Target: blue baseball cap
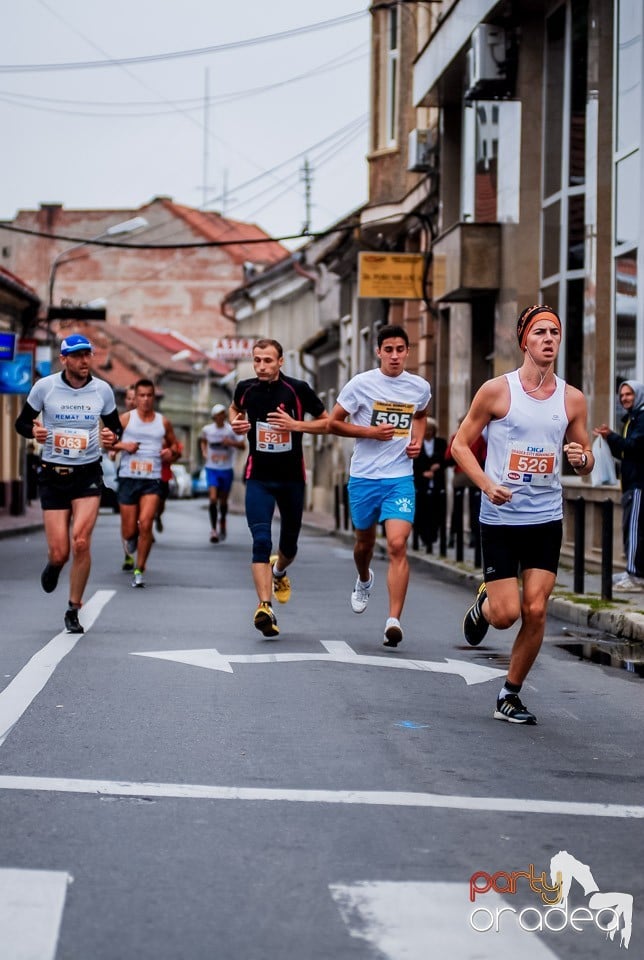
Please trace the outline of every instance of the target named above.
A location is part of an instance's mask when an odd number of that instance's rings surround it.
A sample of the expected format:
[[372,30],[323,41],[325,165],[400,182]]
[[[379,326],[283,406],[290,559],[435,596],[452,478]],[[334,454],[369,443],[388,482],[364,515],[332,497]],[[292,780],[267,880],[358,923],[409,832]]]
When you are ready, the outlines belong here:
[[62,342],[60,348],[60,354],[63,356],[67,356],[74,353],[87,350],[91,352],[93,349],[91,342],[84,336],[79,334],[74,334],[65,338]]

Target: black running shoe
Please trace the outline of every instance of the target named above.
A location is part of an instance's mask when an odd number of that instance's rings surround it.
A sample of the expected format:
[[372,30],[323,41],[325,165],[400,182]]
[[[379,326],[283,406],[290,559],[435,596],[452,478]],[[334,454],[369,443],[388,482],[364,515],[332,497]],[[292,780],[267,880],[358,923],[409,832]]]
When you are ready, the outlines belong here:
[[274,637],[279,635],[279,631],[276,618],[271,606],[268,602],[261,602],[258,606],[253,619],[253,623],[256,629],[260,631],[266,638]]
[[84,628],[80,623],[78,617],[78,610],[74,608],[71,608],[66,611],[64,619],[67,631],[74,634],[84,634]]
[[61,566],[48,563],[41,574],[41,583],[43,590],[47,593],[52,593],[56,588],[62,568]]
[[517,694],[507,694],[506,696],[498,698],[496,708],[493,715],[494,719],[504,720],[513,723],[535,725],[537,721],[536,717],[524,706]]
[[135,558],[129,554],[125,554],[124,560],[122,566],[122,571],[127,572],[132,572],[135,567]]
[[484,582],[479,587],[475,601],[468,610],[463,621],[463,631],[464,637],[468,644],[472,646],[478,646],[485,636],[489,628],[489,624],[485,619],[482,612],[482,606],[484,601],[487,597],[486,586]]

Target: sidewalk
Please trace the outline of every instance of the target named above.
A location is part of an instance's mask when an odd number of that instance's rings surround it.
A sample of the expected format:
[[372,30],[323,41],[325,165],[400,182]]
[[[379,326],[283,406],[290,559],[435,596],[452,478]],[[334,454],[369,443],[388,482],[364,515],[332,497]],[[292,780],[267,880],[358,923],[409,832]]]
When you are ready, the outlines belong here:
[[[549,613],[583,630],[599,631],[626,641],[644,642],[644,593],[614,594],[612,601],[601,600],[601,574],[585,572],[585,594],[573,593],[573,575],[572,558],[562,557],[555,589],[549,603]],[[464,563],[457,563],[452,554],[442,559],[437,552],[428,555],[424,550],[409,549],[410,562],[427,565],[438,578],[471,586],[473,596],[481,580],[481,571],[474,566],[472,549],[464,548]],[[305,525],[336,536],[348,543],[353,543],[353,533],[345,531],[335,531],[333,518],[323,514],[304,512]],[[378,537],[378,548],[385,554],[385,540]]]
[[[585,595],[574,594],[572,561],[564,556],[561,562],[555,591],[549,602],[549,610],[551,614],[583,630],[600,631],[626,641],[644,641],[644,593],[616,594],[611,602],[601,600],[601,584],[599,574],[585,573]],[[471,586],[473,594],[481,580],[481,572],[474,567],[472,549],[465,549],[464,563],[458,563],[451,557],[442,558],[435,554],[426,554],[424,550],[409,550],[410,562],[427,565],[438,578]],[[22,516],[11,516],[5,511],[0,511],[0,540],[41,530],[43,526],[41,508],[33,502]],[[334,518],[326,514],[305,510],[304,525],[321,533],[335,536],[348,544],[353,543],[353,534],[349,531],[334,531]],[[378,539],[378,549],[385,553],[384,539]]]

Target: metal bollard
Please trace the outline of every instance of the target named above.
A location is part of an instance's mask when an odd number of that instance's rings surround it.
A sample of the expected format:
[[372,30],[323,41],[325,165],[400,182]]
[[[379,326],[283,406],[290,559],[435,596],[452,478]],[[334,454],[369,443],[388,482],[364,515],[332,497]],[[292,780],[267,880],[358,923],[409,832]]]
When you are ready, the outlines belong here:
[[585,540],[585,501],[583,497],[578,497],[575,501],[574,524],[574,574],[573,589],[576,594],[584,594]]
[[601,593],[602,599],[611,600],[613,587],[612,579],[613,565],[613,514],[614,506],[612,500],[608,499],[602,502],[601,556],[602,554],[601,567]]

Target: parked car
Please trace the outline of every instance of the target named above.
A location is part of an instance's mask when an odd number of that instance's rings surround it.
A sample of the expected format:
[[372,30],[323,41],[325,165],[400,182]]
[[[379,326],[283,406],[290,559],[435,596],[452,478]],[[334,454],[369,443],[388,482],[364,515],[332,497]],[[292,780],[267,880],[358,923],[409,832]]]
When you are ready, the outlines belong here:
[[112,509],[114,513],[119,513],[118,492],[118,480],[116,463],[108,455],[104,453],[101,458],[101,464],[103,472],[103,491],[101,497],[101,507]]
[[202,496],[206,496],[208,492],[208,488],[206,480],[206,470],[204,466],[201,469],[194,472],[192,476],[192,488],[193,496],[197,497]]
[[189,472],[183,464],[177,463],[171,465],[172,478],[169,482],[169,497],[182,499],[192,497],[193,493],[192,488],[192,480]]

